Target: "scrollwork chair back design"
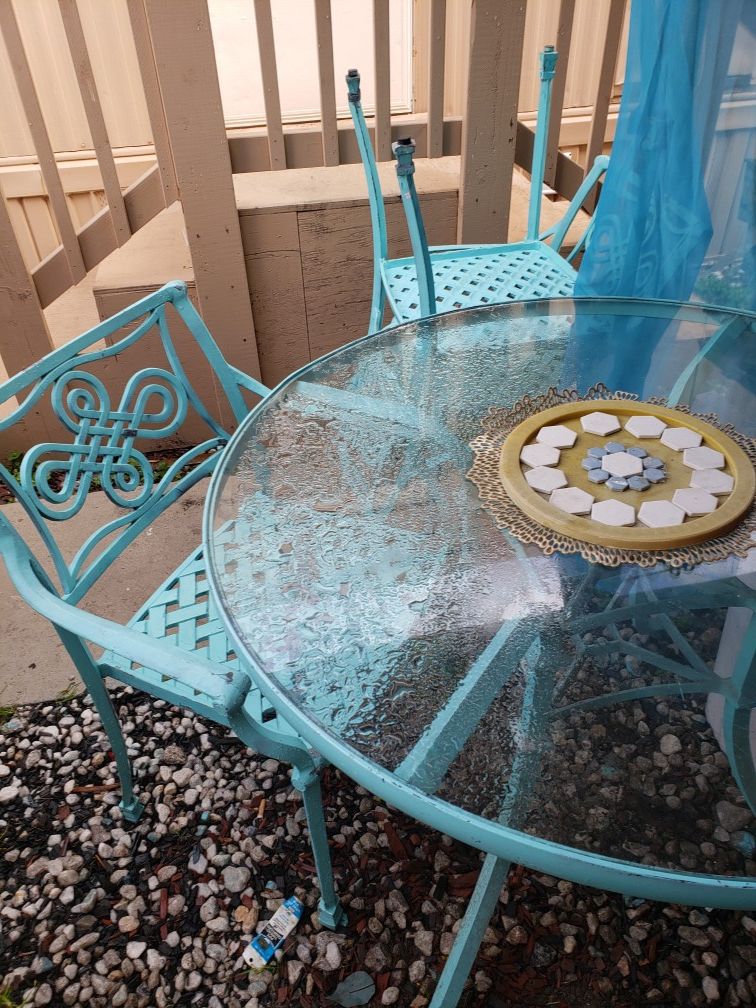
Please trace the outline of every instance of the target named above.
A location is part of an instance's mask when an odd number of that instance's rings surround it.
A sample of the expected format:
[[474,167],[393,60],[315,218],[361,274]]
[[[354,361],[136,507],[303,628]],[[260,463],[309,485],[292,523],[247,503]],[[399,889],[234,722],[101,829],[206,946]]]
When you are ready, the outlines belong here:
[[186,417],[188,401],[185,390],[173,374],[158,368],[149,368],[136,373],[127,384],[117,409],[112,411],[108,392],[100,379],[82,370],[71,370],[54,383],[51,399],[56,412],[66,427],[76,435],[73,443],[41,443],[24,455],[20,473],[23,485],[34,489],[38,511],[51,520],[68,519],[80,511],[96,476],[106,496],[118,506],[135,509],[146,502],[155,487],[152,467],[143,453],[134,447],[136,438],[159,439],[175,433]]

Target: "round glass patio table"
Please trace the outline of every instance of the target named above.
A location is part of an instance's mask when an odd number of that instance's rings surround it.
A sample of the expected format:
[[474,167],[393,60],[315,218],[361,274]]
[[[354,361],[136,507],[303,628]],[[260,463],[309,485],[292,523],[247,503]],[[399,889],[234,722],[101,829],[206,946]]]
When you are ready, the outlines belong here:
[[511,406],[522,397],[574,386],[582,395],[594,384],[712,414],[747,437],[756,436],[756,331],[754,315],[673,303],[611,299],[561,299],[479,308],[403,325],[341,347],[293,374],[251,412],[232,438],[214,475],[205,512],[204,534],[211,591],[242,663],[277,710],[318,752],[360,784],[416,818],[494,855],[573,880],[646,898],[725,907],[756,907],[756,716],[752,715],[756,690],[756,551],[684,569],[598,566],[577,556],[547,555],[497,527],[466,476],[472,461],[471,442],[489,408]]

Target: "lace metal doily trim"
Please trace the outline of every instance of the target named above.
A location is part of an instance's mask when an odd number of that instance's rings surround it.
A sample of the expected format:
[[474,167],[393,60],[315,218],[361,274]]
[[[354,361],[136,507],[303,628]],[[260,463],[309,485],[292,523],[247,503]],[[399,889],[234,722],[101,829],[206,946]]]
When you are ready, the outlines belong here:
[[[572,538],[542,525],[521,510],[508,495],[500,479],[499,472],[501,448],[508,435],[525,419],[548,408],[570,402],[615,399],[638,401],[638,395],[624,392],[611,392],[604,384],[596,384],[582,396],[575,389],[559,390],[554,386],[538,396],[523,396],[512,408],[492,407],[482,421],[482,432],[470,443],[475,461],[466,476],[476,485],[483,504],[500,528],[506,529],[522,542],[535,545],[547,555],[555,553],[580,554],[586,561],[614,567],[629,563],[648,568],[662,562],[673,567],[691,566],[703,562],[716,562],[732,556],[744,558],[756,547],[756,499],[735,527],[718,537],[688,546],[657,550],[617,548],[598,545]],[[675,404],[674,409],[706,421],[732,439],[746,454],[756,468],[756,441],[741,434],[731,425],[722,423],[716,415],[693,413],[688,407]],[[650,398],[647,402],[661,406],[668,406],[663,398]]]

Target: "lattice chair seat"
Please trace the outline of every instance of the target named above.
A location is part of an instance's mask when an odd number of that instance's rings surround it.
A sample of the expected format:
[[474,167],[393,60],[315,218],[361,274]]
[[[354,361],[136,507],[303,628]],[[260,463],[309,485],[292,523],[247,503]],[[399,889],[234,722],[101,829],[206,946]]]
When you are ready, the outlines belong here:
[[[572,295],[577,274],[571,266],[548,246],[537,242],[502,249],[478,250],[469,256],[459,253],[431,252],[430,260],[433,273],[437,311],[447,311],[520,300]],[[411,321],[421,316],[417,271],[414,257],[386,261],[382,271],[389,301],[397,323]]]
[[[112,677],[153,694],[166,690],[166,697],[175,703],[183,703],[201,713],[212,712],[214,719],[218,719],[218,699],[234,673],[240,669],[240,663],[209,592],[203,551],[200,547],[184,561],[143,605],[129,622],[129,626],[154,639],[166,641],[185,651],[211,662],[218,667],[218,676],[208,677],[206,691],[200,691],[170,677],[164,672],[144,667],[113,651],[105,652],[99,663],[109,667]],[[301,743],[299,736],[277,712],[253,684],[247,694],[246,707],[257,715],[257,720],[284,735],[290,736],[293,744]]]

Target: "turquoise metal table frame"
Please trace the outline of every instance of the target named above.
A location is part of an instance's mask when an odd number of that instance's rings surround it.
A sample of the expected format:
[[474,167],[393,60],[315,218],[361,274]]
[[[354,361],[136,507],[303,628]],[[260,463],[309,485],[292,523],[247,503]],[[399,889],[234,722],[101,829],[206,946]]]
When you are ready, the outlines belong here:
[[[456,1005],[511,864],[517,863],[582,884],[644,899],[732,909],[756,909],[756,880],[714,876],[641,864],[574,848],[522,832],[516,828],[517,808],[505,808],[506,821],[497,822],[477,816],[421,790],[438,771],[432,767],[432,758],[449,759],[439,746],[442,724],[435,739],[425,739],[395,773],[378,766],[332,732],[323,731],[314,719],[294,703],[285,689],[254,660],[237,630],[232,613],[227,613],[212,562],[207,564],[210,590],[227,623],[228,632],[240,654],[247,655],[250,673],[263,693],[295,729],[327,759],[357,783],[410,816],[487,854],[465,917],[434,994],[430,1008],[452,1008]],[[686,306],[671,302],[622,298],[570,299],[571,306],[590,305],[593,312],[700,321],[702,312],[719,313],[723,321],[696,357],[696,364],[705,359],[707,352],[755,321],[756,316],[705,306]],[[470,676],[484,677],[505,648],[515,647],[517,656],[537,667],[539,634],[550,634],[551,629],[545,622],[535,634],[519,635],[508,628],[502,639],[495,637],[437,719],[441,721],[456,703],[462,709]],[[208,551],[214,532],[213,517],[220,496],[222,464],[212,478],[203,518],[203,541]],[[237,431],[225,451],[232,454],[268,406],[269,400],[258,403]],[[325,360],[338,357],[346,348],[342,347],[292,373],[273,394],[298,382],[305,384],[309,371]],[[522,315],[559,312],[559,300],[548,302],[528,301],[510,307]],[[543,702],[543,681],[531,674],[530,716]],[[600,623],[611,625],[618,617],[613,609],[582,622],[577,629]],[[688,367],[675,386],[675,396],[692,380],[694,368]],[[639,611],[651,611],[648,594],[639,605]],[[529,767],[515,767],[512,772],[527,777]],[[369,341],[375,337],[369,334],[348,347]],[[743,696],[751,695],[744,682]]]

